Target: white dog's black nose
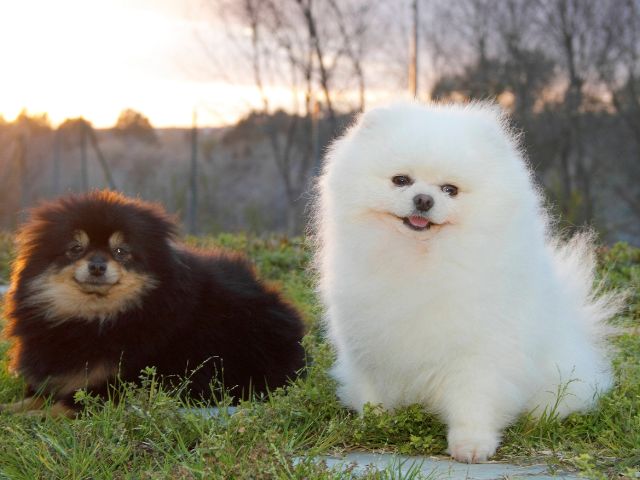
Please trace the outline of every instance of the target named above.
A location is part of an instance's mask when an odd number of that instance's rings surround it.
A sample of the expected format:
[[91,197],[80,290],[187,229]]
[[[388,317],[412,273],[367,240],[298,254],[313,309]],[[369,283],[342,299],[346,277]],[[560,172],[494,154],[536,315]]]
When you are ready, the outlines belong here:
[[413,201],[415,206],[418,211],[426,212],[432,208],[434,204],[434,200],[431,195],[423,194],[419,194],[413,197]]

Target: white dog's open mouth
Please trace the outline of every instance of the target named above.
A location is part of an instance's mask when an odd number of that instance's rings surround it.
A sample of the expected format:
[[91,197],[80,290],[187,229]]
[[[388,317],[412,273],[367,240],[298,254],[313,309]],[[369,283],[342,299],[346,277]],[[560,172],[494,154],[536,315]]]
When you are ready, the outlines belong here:
[[411,229],[417,231],[422,231],[430,229],[433,224],[430,220],[422,216],[418,215],[413,215],[402,218],[404,224]]

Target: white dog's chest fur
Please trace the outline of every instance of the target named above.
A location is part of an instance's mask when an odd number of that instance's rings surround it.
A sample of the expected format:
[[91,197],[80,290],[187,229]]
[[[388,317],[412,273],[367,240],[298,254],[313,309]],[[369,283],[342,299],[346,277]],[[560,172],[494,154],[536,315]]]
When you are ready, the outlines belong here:
[[[355,368],[368,372],[382,403],[390,407],[422,402],[438,411],[441,407],[433,403],[443,376],[455,368],[456,362],[468,363],[471,358],[490,369],[507,359],[511,366],[505,369],[516,377],[531,374],[532,366],[523,353],[520,342],[527,335],[527,342],[536,342],[535,332],[526,331],[526,325],[517,321],[519,305],[510,301],[513,285],[504,282],[490,269],[484,277],[476,272],[463,273],[460,266],[442,259],[430,259],[428,253],[399,259],[394,252],[372,257],[345,256],[339,269],[347,275],[335,280],[330,292],[329,330],[335,344],[342,347]],[[448,274],[458,278],[458,282],[447,281]],[[356,281],[352,278],[367,278],[366,282]],[[486,268],[479,263],[478,269]]]

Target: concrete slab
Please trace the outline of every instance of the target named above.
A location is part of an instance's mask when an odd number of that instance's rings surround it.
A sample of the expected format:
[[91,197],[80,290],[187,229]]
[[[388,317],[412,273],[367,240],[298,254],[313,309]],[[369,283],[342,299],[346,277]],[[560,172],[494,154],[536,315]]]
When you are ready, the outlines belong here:
[[[216,407],[210,408],[199,408],[179,409],[183,413],[187,413],[206,418],[215,418],[221,416],[221,409]],[[227,415],[232,415],[237,411],[237,407],[230,406],[225,409]]]
[[580,478],[577,474],[562,472],[551,473],[546,465],[521,466],[496,462],[490,462],[479,464],[462,464],[446,458],[393,455],[389,454],[377,454],[365,452],[352,452],[341,457],[327,456],[314,459],[319,462],[324,461],[328,467],[337,470],[349,470],[357,476],[368,471],[390,469],[399,476],[419,473],[416,478],[443,479],[485,480],[524,479],[546,480],[553,479],[559,479],[576,480]]

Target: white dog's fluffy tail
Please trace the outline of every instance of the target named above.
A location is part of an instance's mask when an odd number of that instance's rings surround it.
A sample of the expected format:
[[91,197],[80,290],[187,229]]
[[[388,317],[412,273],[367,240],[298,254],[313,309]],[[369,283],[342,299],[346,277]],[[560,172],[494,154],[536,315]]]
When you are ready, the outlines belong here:
[[563,392],[561,400],[551,389],[540,392],[531,403],[531,407],[536,408],[538,412],[555,410],[561,419],[573,411],[583,411],[591,408],[599,395],[610,389],[614,381],[611,369],[611,351],[606,337],[616,331],[607,322],[619,312],[624,304],[624,295],[603,291],[603,282],[596,284],[596,263],[595,235],[589,231],[574,235],[569,241],[550,240],[549,245],[554,262],[554,267],[560,295],[567,310],[556,312],[560,315],[567,315],[566,322],[560,322],[556,334],[560,336],[555,343],[553,357],[557,362],[557,372],[548,371],[547,385],[555,385],[559,379]]
[[557,274],[562,286],[583,310],[583,317],[587,323],[587,327],[595,340],[602,339],[609,332],[614,331],[607,326],[607,321],[620,312],[624,304],[625,295],[618,292],[603,292],[603,281],[596,285],[596,251],[595,234],[589,230],[574,235],[568,242],[560,242],[556,241],[552,246]]

